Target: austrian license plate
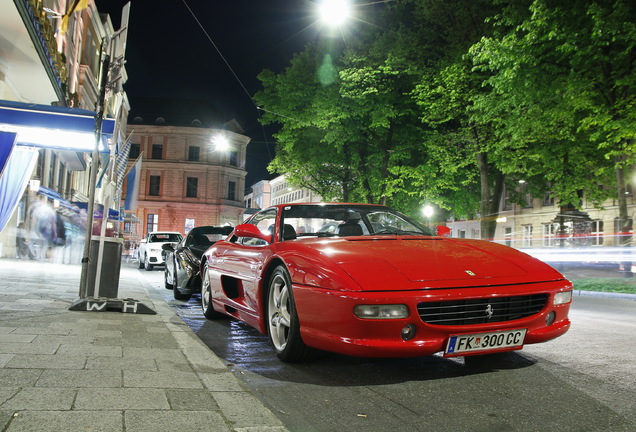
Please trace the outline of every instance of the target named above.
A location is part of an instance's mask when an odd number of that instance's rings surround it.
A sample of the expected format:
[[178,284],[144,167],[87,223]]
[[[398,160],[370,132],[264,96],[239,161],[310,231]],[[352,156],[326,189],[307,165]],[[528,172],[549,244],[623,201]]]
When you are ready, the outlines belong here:
[[479,333],[454,335],[450,336],[444,353],[445,356],[451,356],[482,351],[491,351],[506,348],[522,348],[527,329],[517,329],[513,330]]

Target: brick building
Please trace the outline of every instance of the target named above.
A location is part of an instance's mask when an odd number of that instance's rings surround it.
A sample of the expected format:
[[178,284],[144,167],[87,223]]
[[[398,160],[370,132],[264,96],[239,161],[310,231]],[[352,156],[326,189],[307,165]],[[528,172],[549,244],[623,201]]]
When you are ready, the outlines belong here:
[[[136,243],[149,231],[161,230],[185,233],[194,226],[236,224],[242,219],[246,172],[245,168],[246,150],[250,138],[241,134],[240,124],[233,120],[215,126],[195,118],[186,125],[181,124],[171,125],[165,117],[154,117],[152,124],[137,116],[129,124],[128,132],[132,135],[132,145],[129,158],[129,168],[134,163],[138,156],[142,156],[141,172],[137,207],[131,212],[127,212],[122,232],[126,240]],[[215,143],[221,136],[230,146],[224,150],[219,150]]]

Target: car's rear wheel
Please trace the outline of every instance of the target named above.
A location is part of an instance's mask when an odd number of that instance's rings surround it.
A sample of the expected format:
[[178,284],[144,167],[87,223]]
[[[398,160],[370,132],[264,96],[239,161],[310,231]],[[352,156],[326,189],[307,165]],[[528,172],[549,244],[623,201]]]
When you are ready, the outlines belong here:
[[291,280],[285,266],[278,266],[273,272],[269,282],[269,287],[267,295],[267,328],[269,337],[279,359],[286,362],[292,362],[308,360],[315,356],[316,350],[306,345],[301,337],[299,321],[293,297]]
[[225,315],[214,310],[212,303],[212,293],[210,284],[209,279],[209,272],[207,262],[203,268],[202,280],[201,303],[204,316],[208,319],[219,319],[225,317]]

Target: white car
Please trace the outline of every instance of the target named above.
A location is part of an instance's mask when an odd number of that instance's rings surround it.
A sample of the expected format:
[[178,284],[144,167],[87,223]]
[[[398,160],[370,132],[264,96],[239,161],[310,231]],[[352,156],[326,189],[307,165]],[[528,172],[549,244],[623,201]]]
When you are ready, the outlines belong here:
[[162,246],[167,243],[177,243],[181,241],[183,237],[181,233],[177,232],[159,231],[149,232],[145,238],[141,240],[138,252],[138,265],[139,269],[145,268],[148,271],[152,270],[155,265],[163,265],[165,264]]

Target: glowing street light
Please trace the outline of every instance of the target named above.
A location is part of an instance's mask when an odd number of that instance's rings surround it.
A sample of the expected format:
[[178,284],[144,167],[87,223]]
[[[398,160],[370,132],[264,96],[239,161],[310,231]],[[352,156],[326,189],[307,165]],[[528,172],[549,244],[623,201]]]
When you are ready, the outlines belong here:
[[218,135],[212,139],[212,143],[213,143],[215,147],[215,151],[220,152],[224,152],[229,150],[230,148],[230,143],[226,136],[220,135]]
[[422,213],[425,218],[429,219],[433,216],[434,212],[434,208],[430,205],[427,204],[422,207]]
[[338,26],[344,23],[351,15],[351,4],[349,0],[323,0],[318,6],[319,14],[323,22],[330,26]]

